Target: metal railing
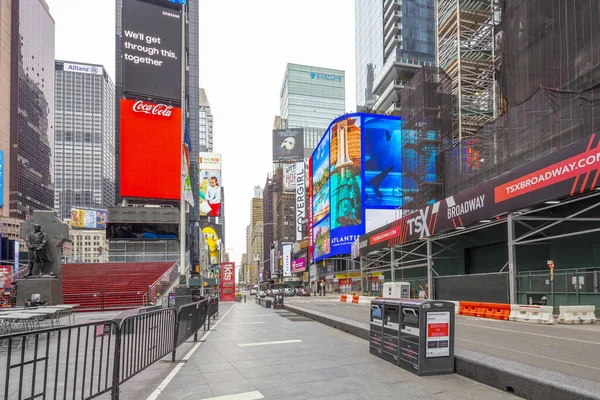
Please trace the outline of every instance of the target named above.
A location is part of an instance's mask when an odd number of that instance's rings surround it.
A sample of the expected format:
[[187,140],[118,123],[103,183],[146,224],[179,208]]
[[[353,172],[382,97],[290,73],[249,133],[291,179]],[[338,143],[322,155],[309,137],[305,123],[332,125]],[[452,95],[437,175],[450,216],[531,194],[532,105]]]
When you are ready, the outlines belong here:
[[197,333],[211,317],[218,313],[218,301],[204,300],[182,306],[178,310],[171,308],[154,310],[126,316],[120,320],[110,320],[21,332],[0,336],[0,370],[5,375],[0,377],[0,395],[4,399],[92,399],[109,392],[112,400],[119,400],[119,386],[170,353],[174,362],[177,348],[193,335],[197,342]]
[[167,271],[153,283],[148,287],[148,301],[152,303],[156,303],[157,299],[157,295],[163,298],[167,291],[174,283],[178,281],[180,273],[179,272],[179,261],[171,266]]
[[552,278],[549,270],[529,271],[517,272],[517,301],[521,304],[526,304],[530,303],[538,304],[543,296],[546,296],[547,304],[554,307],[554,312],[557,313],[559,305],[595,305],[600,314],[600,268],[596,267],[584,268],[559,270],[555,269]]

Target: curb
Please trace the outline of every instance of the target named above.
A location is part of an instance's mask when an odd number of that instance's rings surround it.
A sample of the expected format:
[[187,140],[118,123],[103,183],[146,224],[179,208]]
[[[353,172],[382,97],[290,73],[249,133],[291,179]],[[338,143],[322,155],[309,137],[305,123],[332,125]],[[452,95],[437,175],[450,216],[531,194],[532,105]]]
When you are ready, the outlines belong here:
[[[464,349],[455,348],[455,373],[526,399],[533,400],[600,400],[600,384],[576,377],[569,376],[561,373],[549,371],[539,368]],[[303,308],[284,304],[285,309],[343,331],[368,341],[370,328],[368,324],[342,318]]]

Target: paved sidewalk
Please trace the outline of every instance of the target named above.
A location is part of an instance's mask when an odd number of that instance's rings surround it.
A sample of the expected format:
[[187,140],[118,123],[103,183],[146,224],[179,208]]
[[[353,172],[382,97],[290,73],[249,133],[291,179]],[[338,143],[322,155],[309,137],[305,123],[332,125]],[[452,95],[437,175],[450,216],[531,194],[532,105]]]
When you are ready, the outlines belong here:
[[[457,375],[430,377],[419,377],[369,354],[366,341],[289,312],[262,308],[253,302],[235,304],[230,310],[223,309],[221,321],[193,354],[161,392],[150,397],[160,400],[192,400],[226,396],[224,399],[248,400],[265,398],[274,399],[375,399],[379,398],[440,400],[445,399],[515,399],[513,396]],[[151,368],[136,379],[123,385],[120,399],[145,399],[152,383],[154,388],[160,385],[162,377],[166,376],[164,369],[159,373]],[[178,358],[183,357],[184,352],[178,352]]]

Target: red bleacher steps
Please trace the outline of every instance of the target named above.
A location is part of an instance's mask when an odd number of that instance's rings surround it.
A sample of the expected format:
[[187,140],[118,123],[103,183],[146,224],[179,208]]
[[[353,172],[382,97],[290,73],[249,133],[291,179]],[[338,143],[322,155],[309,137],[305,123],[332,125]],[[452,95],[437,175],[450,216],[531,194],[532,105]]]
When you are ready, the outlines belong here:
[[171,262],[143,262],[139,263],[105,263],[63,264],[62,269],[63,300],[65,304],[79,304],[78,310],[111,310],[124,309],[143,306],[146,300],[147,288],[165,273],[174,264]]

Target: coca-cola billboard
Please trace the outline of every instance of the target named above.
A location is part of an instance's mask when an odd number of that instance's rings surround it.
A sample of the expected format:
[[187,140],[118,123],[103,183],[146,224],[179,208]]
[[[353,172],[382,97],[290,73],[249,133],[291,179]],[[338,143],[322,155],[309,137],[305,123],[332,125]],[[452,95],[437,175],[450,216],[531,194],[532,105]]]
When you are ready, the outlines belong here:
[[123,0],[122,19],[122,31],[120,37],[122,54],[116,61],[122,65],[122,87],[123,93],[140,95],[160,99],[181,100],[181,58],[182,30],[181,5],[164,0],[161,4],[140,0]]
[[178,200],[180,196],[181,164],[182,145],[181,140],[181,108],[141,101],[120,99],[120,166],[119,170],[120,188],[120,196],[127,198],[161,199]]

